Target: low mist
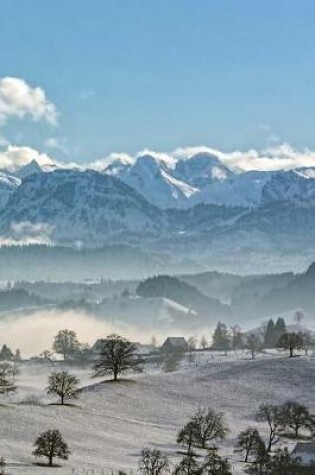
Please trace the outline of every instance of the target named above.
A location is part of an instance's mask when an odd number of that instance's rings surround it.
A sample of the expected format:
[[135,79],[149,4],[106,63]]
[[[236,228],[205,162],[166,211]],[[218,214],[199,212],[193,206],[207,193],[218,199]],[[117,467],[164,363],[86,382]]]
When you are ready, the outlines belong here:
[[162,343],[167,336],[177,335],[184,336],[183,332],[172,329],[172,331],[160,329],[159,331],[155,331],[152,324],[152,329],[148,328],[139,329],[139,326],[128,324],[124,322],[110,322],[105,320],[83,312],[71,311],[66,311],[46,310],[44,311],[28,312],[4,318],[0,321],[0,345],[6,344],[13,349],[19,348],[24,356],[30,356],[38,354],[45,349],[51,349],[54,337],[60,329],[69,329],[75,331],[80,342],[85,343],[92,344],[99,338],[103,338],[112,333],[117,333],[135,342],[150,343],[152,335],[156,336],[158,344]]

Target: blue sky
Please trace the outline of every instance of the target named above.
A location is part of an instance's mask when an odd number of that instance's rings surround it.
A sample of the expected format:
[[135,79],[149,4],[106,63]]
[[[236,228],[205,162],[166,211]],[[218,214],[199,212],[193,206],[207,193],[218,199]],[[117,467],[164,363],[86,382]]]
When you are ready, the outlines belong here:
[[81,161],[94,160],[115,151],[133,153],[146,147],[157,150],[167,150],[190,145],[207,145],[228,151],[262,147],[286,141],[297,147],[315,148],[315,46],[315,2],[311,0],[145,0],[74,0],[54,1],[32,0],[11,0],[1,5],[0,53],[0,77],[15,77],[23,79],[32,87],[40,86],[59,112],[58,125],[54,126],[42,120],[34,121],[28,118],[9,117],[0,129],[0,135],[12,144],[29,146],[46,151],[60,159]]

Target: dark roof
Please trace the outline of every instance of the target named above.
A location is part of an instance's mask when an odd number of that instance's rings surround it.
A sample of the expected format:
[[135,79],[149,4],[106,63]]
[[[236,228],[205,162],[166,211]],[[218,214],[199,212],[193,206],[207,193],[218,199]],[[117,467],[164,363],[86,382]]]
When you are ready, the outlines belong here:
[[300,442],[295,445],[295,446],[292,453],[299,452],[311,453],[315,455],[315,443],[312,442],[308,443],[300,443]]
[[169,343],[167,344],[171,344],[173,346],[179,346],[186,345],[187,343],[184,337],[169,337],[165,340],[164,344]]

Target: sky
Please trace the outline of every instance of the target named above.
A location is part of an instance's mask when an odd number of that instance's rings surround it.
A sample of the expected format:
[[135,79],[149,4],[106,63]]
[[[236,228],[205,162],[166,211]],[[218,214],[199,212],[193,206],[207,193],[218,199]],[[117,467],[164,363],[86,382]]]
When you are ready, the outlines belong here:
[[59,160],[80,162],[95,161],[114,152],[124,152],[132,155],[145,148],[161,151],[169,151],[190,146],[206,146],[229,152],[270,148],[286,143],[299,150],[315,149],[315,50],[314,46],[315,4],[314,0],[266,0],[262,1],[244,0],[70,0],[61,1],[11,0],[1,4],[0,52],[0,147],[3,152],[10,147],[28,147]]

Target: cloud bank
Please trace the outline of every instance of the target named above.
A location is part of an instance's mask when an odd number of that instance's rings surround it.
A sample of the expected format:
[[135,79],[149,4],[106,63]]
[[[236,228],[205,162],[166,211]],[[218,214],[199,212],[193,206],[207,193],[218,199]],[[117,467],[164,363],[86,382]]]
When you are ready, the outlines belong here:
[[38,151],[33,148],[25,146],[20,146],[8,145],[6,149],[0,153],[0,169],[4,169],[8,170],[13,171],[22,167],[34,160],[41,166],[53,165],[57,163],[46,154]]
[[99,169],[103,169],[112,163],[118,160],[125,164],[133,164],[141,156],[148,154],[170,168],[174,168],[178,160],[188,160],[198,154],[204,154],[218,160],[227,166],[240,172],[249,171],[268,171],[287,170],[305,167],[315,167],[315,151],[307,149],[299,150],[284,142],[283,144],[261,150],[251,149],[244,151],[237,150],[228,152],[206,146],[199,146],[178,148],[171,152],[160,152],[144,149],[133,156],[125,153],[114,153],[109,155],[102,159],[87,165]]
[[54,104],[48,100],[45,93],[41,87],[31,87],[25,80],[14,77],[4,77],[0,79],[0,123],[4,124],[8,119],[10,117],[17,117],[21,119],[28,116],[35,121],[39,121],[43,120],[52,125],[57,125],[58,112]]
[[[218,160],[229,168],[239,172],[254,171],[268,171],[289,170],[293,169],[315,167],[315,151],[306,148],[302,150],[297,149],[286,143],[273,147],[269,147],[262,150],[250,149],[246,151],[237,150],[228,152],[206,146],[202,146],[178,148],[171,152],[159,152],[148,149],[144,149],[134,155],[126,153],[112,153],[98,160],[85,163],[67,162],[62,162],[55,160],[45,152],[41,152],[31,147],[24,146],[8,145],[4,142],[2,147],[6,147],[0,153],[0,170],[14,171],[26,165],[34,160],[42,167],[51,170],[55,168],[80,169],[78,170],[91,169],[99,171],[103,171],[109,166],[113,164],[130,165],[134,164],[138,158],[144,155],[150,155],[158,162],[172,170],[180,160],[188,160],[198,154],[204,154],[214,159]],[[45,145],[52,150],[63,147],[58,140],[52,139],[48,139]]]

